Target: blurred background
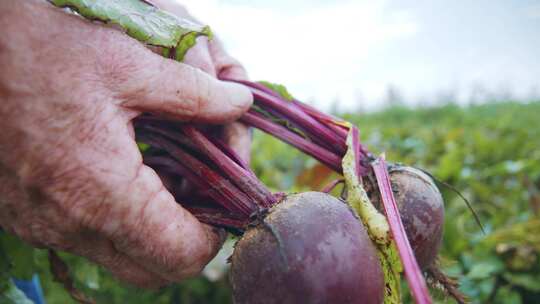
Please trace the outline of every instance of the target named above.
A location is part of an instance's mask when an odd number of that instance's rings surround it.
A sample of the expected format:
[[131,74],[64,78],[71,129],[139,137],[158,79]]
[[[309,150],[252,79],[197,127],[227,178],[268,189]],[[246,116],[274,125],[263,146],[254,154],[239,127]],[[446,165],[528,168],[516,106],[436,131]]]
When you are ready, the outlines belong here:
[[[441,258],[443,269],[461,283],[461,290],[474,303],[540,303],[540,48],[540,1],[515,0],[404,1],[242,0],[183,0],[193,13],[212,27],[224,41],[229,51],[243,62],[254,80],[267,80],[285,84],[296,97],[352,121],[360,127],[362,140],[375,153],[386,152],[388,159],[424,168],[441,180],[455,186],[472,204],[487,231],[484,235],[475,223],[471,213],[456,193],[441,185],[446,207],[445,235]],[[145,291],[120,284],[103,270],[79,258],[62,254],[72,270],[78,287],[101,303],[231,303],[226,260],[232,250],[232,239],[201,276],[156,292]],[[290,192],[320,189],[335,176],[328,169],[291,148],[259,132],[255,132],[252,165],[257,175],[273,190]],[[21,247],[17,240],[4,235],[1,240],[3,248],[18,248],[10,254],[19,278],[29,278],[36,270],[39,274],[49,303],[73,303],[61,285],[51,281],[45,251]],[[438,292],[433,291],[437,303],[455,303]],[[406,304],[412,302],[404,291]]]
[[263,0],[178,0],[188,6],[199,19],[209,23],[225,42],[230,52],[244,63],[253,79],[262,79],[285,83],[300,99],[310,101],[324,109],[336,108],[340,110],[379,109],[386,102],[402,101],[409,105],[427,105],[450,101],[465,104],[478,101],[512,99],[528,100],[540,97],[540,0],[421,1],[403,0],[398,1],[324,0],[269,1]]

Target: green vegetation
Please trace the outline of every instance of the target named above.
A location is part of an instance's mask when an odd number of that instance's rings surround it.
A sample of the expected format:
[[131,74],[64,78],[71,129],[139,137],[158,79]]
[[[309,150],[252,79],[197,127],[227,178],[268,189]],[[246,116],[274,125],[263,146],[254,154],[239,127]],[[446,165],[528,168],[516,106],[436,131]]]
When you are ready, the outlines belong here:
[[[461,290],[470,297],[473,303],[540,303],[540,167],[540,102],[526,103],[494,103],[463,108],[455,105],[449,105],[425,109],[411,109],[395,107],[373,114],[347,114],[342,116],[359,126],[362,139],[374,153],[386,152],[388,159],[424,168],[441,180],[453,185],[468,198],[479,215],[486,230],[486,235],[482,234],[465,204],[453,191],[441,185],[446,203],[446,221],[441,263],[449,274],[458,277],[462,285]],[[156,292],[148,292],[124,286],[115,281],[101,269],[73,256],[62,255],[70,265],[80,288],[101,303],[231,303],[226,277],[217,282],[211,282],[205,278],[199,278]],[[274,190],[293,191],[318,190],[337,176],[330,170],[280,142],[255,131],[253,154],[253,168],[262,181]],[[3,234],[1,238],[2,247],[14,265],[8,268],[4,256],[0,254],[0,269],[4,278],[7,273],[26,278],[35,270],[40,274],[49,303],[73,303],[59,284],[52,282],[45,251],[26,248],[23,255],[18,241]]]

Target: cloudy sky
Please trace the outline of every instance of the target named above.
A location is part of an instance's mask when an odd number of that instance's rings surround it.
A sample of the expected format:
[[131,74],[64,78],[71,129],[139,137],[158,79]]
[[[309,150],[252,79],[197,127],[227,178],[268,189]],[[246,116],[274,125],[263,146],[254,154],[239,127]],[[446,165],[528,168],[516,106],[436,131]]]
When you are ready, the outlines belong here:
[[329,107],[338,100],[340,109],[372,109],[384,102],[390,87],[396,88],[406,103],[423,104],[446,98],[454,98],[463,103],[471,100],[512,95],[524,99],[540,96],[540,1],[516,0],[396,1],[330,0],[178,0],[189,8],[193,14],[211,26],[225,42],[229,51],[245,64],[253,80],[263,79],[286,84],[297,97],[314,103],[321,107]]

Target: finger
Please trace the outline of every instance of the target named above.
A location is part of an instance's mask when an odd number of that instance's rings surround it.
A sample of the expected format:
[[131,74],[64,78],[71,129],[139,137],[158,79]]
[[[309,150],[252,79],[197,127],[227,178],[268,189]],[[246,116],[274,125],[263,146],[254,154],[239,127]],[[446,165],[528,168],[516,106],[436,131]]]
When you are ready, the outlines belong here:
[[[158,113],[176,118],[185,121],[195,121],[201,123],[225,123],[235,120],[251,106],[252,96],[247,88],[237,84],[220,81],[199,69],[161,57],[144,48],[133,48],[129,50],[134,53],[120,59],[123,63],[115,68],[122,70],[115,72],[123,76],[116,76],[115,84],[112,88],[120,106],[127,108],[141,111]],[[116,66],[120,63],[111,63]]]
[[226,52],[224,47],[221,41],[216,36],[209,43],[210,54],[214,63],[215,68],[218,79],[232,79],[243,80],[248,79],[247,72],[239,61],[232,57]]
[[106,239],[95,239],[95,235],[88,238],[83,242],[80,242],[78,247],[73,250],[74,254],[84,256],[93,262],[102,266],[111,272],[114,276],[120,280],[134,285],[140,287],[154,289],[165,286],[171,282],[152,272],[145,269],[137,263],[127,256],[117,251],[114,247],[112,242]]
[[[126,181],[126,186],[117,186],[112,195],[113,202],[109,214],[110,219],[101,227],[107,237],[112,240],[115,249],[141,264],[144,269],[154,272],[171,281],[178,281],[198,274],[217,252],[221,246],[222,236],[219,231],[201,223],[177,203],[172,196],[165,188],[156,173],[150,167],[140,164],[133,178]],[[134,143],[132,149],[136,149]]]
[[235,122],[225,125],[223,134],[225,140],[229,145],[246,163],[250,163],[251,143],[251,129],[243,123]]
[[[215,77],[217,76],[215,67],[213,63],[212,57],[209,51],[208,38],[202,36],[197,38],[197,42],[196,45],[189,49],[182,62],[188,65],[198,68],[212,76]],[[159,8],[169,12],[181,18],[184,18],[197,23],[201,23],[190,15],[186,8],[175,1],[167,0],[155,0],[151,2]]]
[[[179,281],[198,274],[217,252],[221,244],[221,236],[212,228],[199,222],[189,213],[175,202],[171,194],[162,188],[144,200],[133,197],[129,198],[132,208],[119,228],[111,236],[118,251],[123,252],[135,260],[139,261],[144,268],[151,270],[172,281]],[[143,186],[145,178],[141,178],[140,181],[134,182],[134,192],[140,192],[135,189]]]
[[215,67],[211,56],[209,51],[208,40],[206,37],[197,37],[197,44],[189,50],[186,54],[184,58],[183,63],[199,69],[213,77],[217,76]]

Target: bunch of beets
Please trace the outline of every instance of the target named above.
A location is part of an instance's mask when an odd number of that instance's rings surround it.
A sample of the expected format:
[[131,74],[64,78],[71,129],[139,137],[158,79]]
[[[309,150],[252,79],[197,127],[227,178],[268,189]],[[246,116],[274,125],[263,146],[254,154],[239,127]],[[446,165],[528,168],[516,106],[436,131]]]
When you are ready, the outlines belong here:
[[[235,303],[383,303],[385,282],[376,247],[355,211],[346,202],[346,190],[339,199],[327,193],[342,180],[334,182],[321,192],[309,192],[293,194],[271,193],[257,178],[246,163],[236,155],[234,151],[207,129],[160,118],[149,114],[138,118],[136,125],[137,140],[151,146],[143,152],[145,163],[155,169],[178,199],[201,221],[225,229],[241,237],[235,247],[230,275]],[[358,130],[350,124],[319,111],[276,90],[274,86],[244,81],[236,81],[250,88],[255,100],[253,107],[240,119],[243,123],[263,131],[301,150],[337,172],[342,173],[342,161],[348,149],[347,140],[349,133],[353,138],[358,177],[374,205],[380,211],[384,210],[384,195],[390,195],[398,207],[398,224],[402,224],[406,233],[405,245],[412,249],[415,261],[409,270],[403,260],[405,271],[413,281],[421,271],[429,271],[435,264],[442,237],[444,218],[443,199],[432,179],[422,171],[411,167],[385,163],[383,159],[374,157],[358,141]],[[414,298],[420,303],[430,303],[429,295],[422,277],[417,284],[419,292]],[[382,189],[377,172],[387,173],[390,183],[388,189]],[[184,185],[186,180],[199,189],[196,196],[186,194]]]
[[[253,93],[254,105],[240,119],[244,124],[261,130],[295,147],[343,176],[345,180],[337,180],[322,191],[291,194],[273,193],[260,181],[250,168],[211,128],[183,123],[150,114],[139,116],[135,122],[136,137],[142,148],[145,163],[156,170],[171,193],[202,222],[222,228],[240,237],[231,258],[230,278],[235,304],[337,303],[398,303],[402,300],[399,289],[401,271],[405,274],[412,296],[417,303],[431,303],[425,277],[433,287],[439,287],[460,302],[466,301],[457,290],[456,283],[438,270],[436,261],[442,238],[444,218],[444,204],[440,193],[429,173],[410,167],[387,163],[383,157],[375,157],[360,143],[358,129],[350,123],[322,112],[293,98],[282,86],[223,78],[246,86]],[[194,45],[198,36],[211,36],[210,29],[179,18],[156,7],[147,0],[48,0],[53,4],[96,22],[112,23],[143,43],[162,49],[164,56],[181,61],[188,49]],[[338,198],[329,194],[338,183],[344,183],[342,194]]]

